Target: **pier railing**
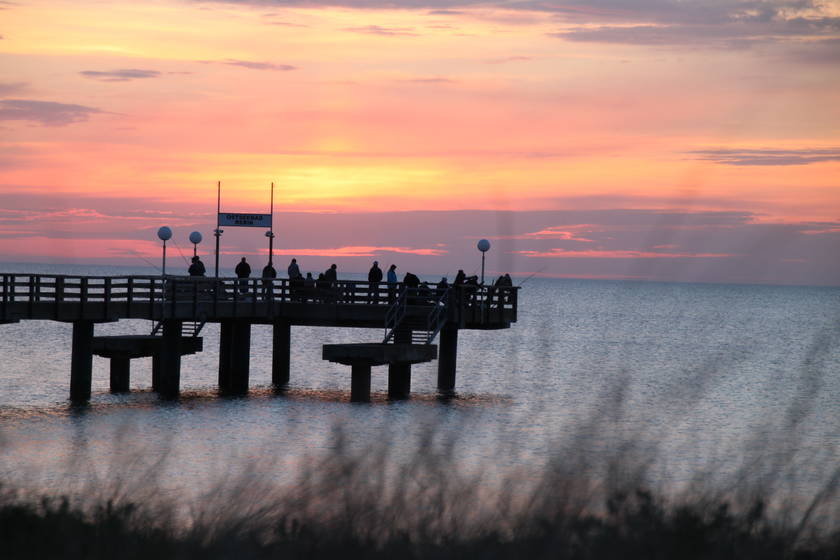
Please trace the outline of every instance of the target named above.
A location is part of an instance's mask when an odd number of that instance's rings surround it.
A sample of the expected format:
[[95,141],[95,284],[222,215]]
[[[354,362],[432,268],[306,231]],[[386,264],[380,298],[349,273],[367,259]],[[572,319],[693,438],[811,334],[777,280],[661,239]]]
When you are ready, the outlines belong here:
[[95,319],[142,318],[157,318],[167,315],[167,309],[196,317],[217,317],[221,308],[233,308],[237,314],[259,314],[270,304],[279,303],[288,304],[374,306],[384,311],[394,303],[396,294],[404,294],[407,306],[434,308],[445,302],[449,319],[468,324],[500,320],[506,322],[516,321],[517,287],[461,286],[448,288],[449,298],[441,298],[442,292],[433,285],[409,288],[400,283],[395,286],[364,281],[342,280],[334,282],[291,280],[283,278],[219,278],[176,276],[83,276],[4,273],[0,285],[0,321],[8,322],[23,319],[41,319],[72,320],[77,313],[80,318],[91,318],[86,308],[95,309]]

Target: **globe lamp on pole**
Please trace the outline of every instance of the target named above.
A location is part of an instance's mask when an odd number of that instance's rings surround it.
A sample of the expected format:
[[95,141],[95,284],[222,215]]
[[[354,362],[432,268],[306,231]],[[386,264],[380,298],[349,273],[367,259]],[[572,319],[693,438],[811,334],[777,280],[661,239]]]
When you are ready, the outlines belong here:
[[163,226],[158,229],[157,236],[163,241],[162,258],[162,275],[165,276],[166,274],[166,241],[172,237],[172,231],[168,226]]
[[192,242],[194,246],[194,257],[198,256],[197,255],[197,245],[201,242],[203,238],[201,233],[197,231],[190,232],[189,238],[190,242]]
[[269,240],[269,265],[273,265],[273,242],[275,235],[272,231],[268,231],[264,234]]
[[481,283],[484,284],[485,278],[485,253],[489,250],[491,246],[490,242],[486,239],[482,239],[478,241],[477,246],[478,250],[481,251],[482,256],[481,277]]

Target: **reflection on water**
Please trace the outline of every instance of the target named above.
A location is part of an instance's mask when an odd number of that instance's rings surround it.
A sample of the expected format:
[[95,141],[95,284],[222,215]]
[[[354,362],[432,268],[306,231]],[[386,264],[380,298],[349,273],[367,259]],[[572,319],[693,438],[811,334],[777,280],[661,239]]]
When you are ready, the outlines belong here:
[[[836,408],[840,379],[840,290],[828,288],[667,284],[531,279],[521,292],[519,322],[509,331],[462,331],[459,337],[457,394],[443,399],[436,391],[436,362],[413,367],[411,400],[398,402],[387,401],[387,368],[373,368],[371,404],[349,404],[350,368],[321,361],[322,344],[378,340],[381,330],[292,328],[291,384],[281,395],[270,389],[271,330],[259,325],[252,329],[251,393],[245,398],[217,398],[218,326],[210,324],[203,331],[205,352],[182,359],[182,399],[163,403],[150,391],[151,359],[132,360],[131,394],[108,394],[108,360],[94,359],[94,396],[86,408],[67,406],[71,325],[51,322],[29,322],[0,326],[0,422],[5,440],[3,467],[7,474],[40,473],[39,484],[62,486],[67,476],[85,478],[86,473],[66,473],[68,461],[83,447],[95,465],[133,449],[167,450],[166,483],[185,491],[202,487],[206,478],[238,461],[280,456],[291,469],[306,453],[330,448],[330,433],[337,424],[346,430],[349,445],[361,448],[375,441],[390,441],[393,461],[413,456],[409,448],[428,429],[457,440],[456,458],[463,466],[503,472],[544,464],[571,440],[576,454],[596,460],[630,444],[648,453],[649,475],[666,485],[688,484],[704,471],[736,472],[747,453],[785,454],[798,467],[785,475],[791,487],[811,488],[821,480],[820,468],[837,463],[840,423]],[[145,334],[150,328],[149,321],[127,321],[96,326],[96,334]]]

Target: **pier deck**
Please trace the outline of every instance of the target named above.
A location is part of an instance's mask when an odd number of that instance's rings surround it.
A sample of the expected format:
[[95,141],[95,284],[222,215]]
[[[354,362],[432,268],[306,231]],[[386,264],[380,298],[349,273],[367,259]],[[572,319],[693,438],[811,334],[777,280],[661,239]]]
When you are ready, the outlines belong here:
[[[385,334],[383,343],[430,344],[440,334],[438,385],[441,390],[454,390],[457,337],[459,329],[507,329],[517,320],[517,287],[463,286],[438,289],[433,285],[414,288],[361,281],[339,281],[329,285],[308,286],[288,279],[136,276],[113,277],[24,274],[3,274],[0,286],[0,323],[12,323],[24,320],[49,320],[73,323],[73,354],[71,368],[71,399],[83,401],[89,399],[92,356],[94,352],[93,324],[128,319],[147,319],[157,323],[152,335],[160,339],[155,345],[157,389],[165,396],[178,396],[181,356],[185,349],[184,327],[191,324],[195,337],[207,321],[221,324],[219,382],[221,392],[241,393],[247,391],[251,324],[274,325],[272,382],[280,386],[289,381],[289,339],[291,326],[382,328]],[[115,359],[119,359],[119,387],[127,387],[127,360],[147,352],[128,348]],[[405,378],[406,362],[389,366]],[[120,344],[133,345],[128,336]],[[146,348],[151,343],[137,339]]]

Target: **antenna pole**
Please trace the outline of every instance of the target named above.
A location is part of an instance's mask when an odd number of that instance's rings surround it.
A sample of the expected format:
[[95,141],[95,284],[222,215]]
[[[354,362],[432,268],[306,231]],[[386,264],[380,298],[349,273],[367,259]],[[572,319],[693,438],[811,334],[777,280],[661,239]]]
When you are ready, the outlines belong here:
[[273,241],[274,237],[273,228],[273,210],[274,188],[274,181],[271,184],[271,192],[270,213],[270,217],[269,242],[269,265],[272,265],[273,261]]
[[219,257],[220,241],[221,231],[219,225],[220,203],[220,181],[217,181],[217,224],[214,233],[216,241],[215,242],[215,277],[218,278],[219,276]]

